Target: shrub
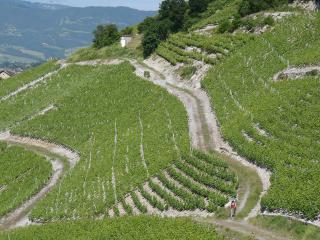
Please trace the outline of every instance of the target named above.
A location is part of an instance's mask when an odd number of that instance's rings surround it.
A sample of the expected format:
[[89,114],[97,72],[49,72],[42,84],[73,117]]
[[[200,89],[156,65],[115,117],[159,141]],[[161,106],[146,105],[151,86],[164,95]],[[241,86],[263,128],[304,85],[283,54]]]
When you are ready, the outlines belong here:
[[277,7],[286,4],[288,4],[288,0],[243,0],[240,5],[239,10],[239,14],[242,16],[244,16],[271,8]]
[[144,77],[146,78],[150,78],[151,76],[150,71],[144,71]]
[[203,12],[208,9],[209,0],[189,0],[189,1],[188,5],[189,3],[190,14],[192,15],[196,15]]
[[143,53],[144,57],[146,58],[152,54],[155,51],[159,44],[161,40],[166,40],[169,34],[170,24],[172,24],[168,21],[165,20],[160,22],[155,22],[149,26],[148,25],[148,29],[145,29],[145,31],[144,36],[142,41]]
[[94,47],[99,49],[105,47],[105,46],[109,46],[113,44],[119,40],[120,36],[120,35],[118,31],[117,26],[113,24],[108,24],[110,25],[98,25],[95,31],[94,32],[94,36],[93,45]]
[[122,36],[131,35],[133,34],[133,27],[127,27],[121,31],[121,34]]
[[230,20],[226,19],[221,22],[220,23],[218,29],[216,30],[220,33],[230,32],[230,31],[232,28],[232,22],[231,24]]
[[156,19],[153,17],[149,17],[147,18],[142,22],[138,25],[138,31],[140,34],[144,33],[148,30],[156,23]]
[[185,66],[183,67],[178,71],[180,72],[180,76],[185,79],[189,79],[196,73],[197,69],[195,66],[187,65],[189,66]]
[[263,21],[263,24],[266,25],[273,26],[275,23],[274,19],[270,16],[266,17]]

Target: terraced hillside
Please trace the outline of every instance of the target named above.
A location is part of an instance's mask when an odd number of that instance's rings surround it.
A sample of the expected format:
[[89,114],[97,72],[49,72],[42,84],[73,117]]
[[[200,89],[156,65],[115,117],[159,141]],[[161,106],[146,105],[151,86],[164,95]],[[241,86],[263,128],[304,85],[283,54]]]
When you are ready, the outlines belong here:
[[[0,103],[4,109],[15,109],[21,104],[25,107],[7,116],[2,122],[4,128],[10,128],[12,134],[26,136],[26,140],[32,145],[32,139],[40,138],[57,143],[62,143],[72,149],[80,149],[81,159],[74,169],[69,170],[57,188],[36,206],[31,215],[31,220],[40,222],[71,218],[92,218],[122,215],[156,214],[162,216],[209,216],[228,202],[230,197],[236,197],[237,178],[221,160],[196,152],[191,156],[185,155],[189,148],[189,140],[185,125],[186,121],[185,114],[181,105],[176,103],[176,99],[159,88],[133,75],[131,66],[127,63],[116,61],[87,62],[77,63],[73,65],[62,65],[59,70],[35,83],[31,88],[24,88],[31,83],[21,86]],[[113,84],[124,88],[111,92]],[[142,89],[147,100],[139,98]],[[130,91],[125,99],[122,98],[124,91]],[[100,128],[109,125],[109,130],[105,128],[100,134]],[[121,116],[112,120],[105,116]],[[97,113],[97,108],[100,104],[102,113]],[[163,148],[157,139],[163,139]],[[81,109],[85,109],[84,115],[79,114]],[[104,64],[117,64],[113,66],[104,66]],[[162,160],[150,161],[158,157]],[[93,112],[89,110],[95,105]],[[154,102],[151,106],[147,102]],[[161,111],[166,115],[159,115]],[[154,123],[158,127],[151,127]],[[184,159],[177,161],[172,162],[176,159]],[[126,109],[125,113],[120,109]],[[109,140],[104,136],[110,136]],[[124,118],[127,113],[128,119]]]
[[[176,99],[157,87],[136,77],[132,72],[132,68],[129,64],[125,63],[120,65],[110,66],[71,66],[62,70],[56,75],[38,84],[36,88],[29,89],[1,103],[1,108],[8,113],[1,122],[3,126],[20,122],[11,130],[15,134],[44,139],[62,144],[78,151],[81,156],[81,161],[70,174],[64,178],[63,182],[39,204],[33,212],[33,218],[39,220],[47,220],[60,218],[83,217],[94,217],[105,213],[107,207],[111,205],[126,192],[133,188],[161,169],[165,167],[181,153],[188,151],[189,145],[186,116],[182,105],[178,103]],[[25,117],[48,107],[55,106],[43,115],[24,121]],[[145,98],[140,98],[141,93]]]
[[[213,2],[189,31],[173,34],[165,41],[161,42],[154,55],[144,60],[140,59],[139,49],[121,49],[117,46],[110,46],[99,50],[92,48],[79,50],[67,61],[63,60],[44,68],[39,75],[31,72],[30,77],[15,83],[1,98],[0,109],[5,115],[0,114],[0,139],[7,141],[11,138],[21,142],[27,142],[35,148],[37,143],[49,150],[49,154],[66,153],[60,157],[66,167],[52,190],[25,215],[31,222],[44,225],[0,233],[2,239],[37,237],[51,238],[74,237],[78,233],[85,239],[92,235],[97,238],[136,239],[141,235],[146,239],[189,239],[206,238],[212,233],[211,239],[264,239],[272,240],[297,239],[318,239],[319,229],[306,224],[320,225],[320,203],[317,194],[320,170],[318,166],[319,153],[320,73],[319,59],[320,35],[320,14],[292,6],[285,6],[239,18],[240,0],[222,0],[218,10]],[[230,201],[237,198],[238,207],[236,218],[229,215]],[[218,234],[209,227],[204,224],[217,226]],[[264,217],[279,215],[285,218]],[[288,219],[300,220],[304,225]],[[185,231],[181,232],[182,226],[186,226]],[[76,161],[70,161],[71,154]]]
[[[240,1],[229,1],[221,11],[217,11],[196,24],[189,33],[180,33],[173,35],[165,42],[160,45],[155,53],[175,66],[172,70],[178,73],[189,71],[192,79],[194,73],[198,78],[197,71],[207,71],[206,64],[213,66],[201,84],[210,96],[218,118],[224,138],[232,145],[237,152],[254,163],[272,171],[271,188],[262,202],[263,211],[286,214],[287,213],[309,219],[317,220],[320,213],[317,194],[319,146],[318,138],[319,88],[319,28],[319,14],[315,14],[292,9],[286,12],[268,12],[256,14],[243,19],[241,25],[251,18],[258,22],[268,22],[262,18],[274,18],[273,26],[264,25],[260,23],[249,31],[243,27],[236,28],[232,33],[219,33],[220,28],[224,21],[235,21],[233,16],[238,10]],[[196,88],[201,85],[192,85]],[[195,69],[185,70],[190,67]],[[209,14],[210,10],[204,14]]]
[[218,35],[214,37],[206,35],[201,35],[196,33],[184,34],[178,33],[170,37],[167,42],[162,43],[156,51],[158,55],[164,58],[174,65],[178,63],[184,63],[189,64],[195,61],[201,61],[208,64],[214,65],[218,63],[223,57],[227,56],[247,42],[252,37],[246,34],[224,34]]
[[21,87],[43,76],[47,73],[51,72],[58,69],[59,66],[52,61],[50,61],[34,69],[30,70],[26,70],[26,71],[11,78],[7,80],[0,81],[0,100],[4,100],[2,99],[5,98],[11,93],[15,91]]
[[179,216],[212,216],[220,206],[222,208],[228,203],[230,198],[236,197],[237,179],[235,175],[228,169],[228,165],[224,162],[216,158],[195,151],[191,156],[182,156],[182,158],[155,176],[150,178],[144,183],[127,195],[112,208],[109,211],[109,217],[128,215],[138,215],[143,214],[178,217]]
[[51,164],[43,158],[31,152],[27,151],[20,147],[9,146],[4,143],[0,143],[0,163],[1,167],[0,172],[0,195],[1,199],[0,206],[0,216],[3,216],[20,206],[23,203],[32,196],[36,194],[47,182],[51,175]]
[[319,14],[311,15],[300,14],[285,19],[271,31],[256,38],[210,71],[203,84],[212,98],[225,138],[243,155],[252,161],[273,171],[271,188],[262,202],[264,210],[295,213],[311,219],[316,219],[319,215],[320,202],[316,190],[320,179],[318,174],[319,144],[318,140],[319,132],[319,76],[317,71],[305,71],[305,75],[298,79],[293,79],[282,73],[280,80],[273,77],[287,68],[313,66],[319,65],[319,55],[317,50],[320,46],[319,35]]

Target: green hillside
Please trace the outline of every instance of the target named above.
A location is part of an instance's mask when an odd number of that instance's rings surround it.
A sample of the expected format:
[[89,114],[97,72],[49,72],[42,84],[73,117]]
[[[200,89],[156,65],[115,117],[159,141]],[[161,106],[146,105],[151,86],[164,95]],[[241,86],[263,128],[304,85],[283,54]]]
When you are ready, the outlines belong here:
[[[9,131],[13,137],[28,139],[30,144],[21,144],[29,151],[39,151],[37,143],[41,143],[43,156],[56,157],[67,167],[47,195],[35,204],[24,216],[28,221],[42,225],[10,230],[2,224],[3,217],[33,194],[42,184],[32,185],[14,206],[0,205],[0,227],[7,230],[0,233],[0,239],[56,238],[85,239],[91,238],[100,239],[266,239],[270,240],[299,239],[317,239],[320,233],[320,200],[318,196],[320,147],[319,141],[320,85],[320,14],[315,9],[318,2],[304,1],[293,4],[285,0],[279,1],[234,0],[194,1],[165,0],[160,6],[159,14],[133,27],[133,42],[123,49],[116,41],[100,48],[94,46],[76,51],[67,60],[47,63],[0,83],[0,132]],[[20,148],[6,146],[11,142],[3,138],[5,151],[14,150],[11,154],[5,152],[0,160],[15,174],[19,164],[32,155],[23,155]],[[49,177],[48,162],[34,154],[36,166],[42,159],[41,183]],[[74,167],[65,165],[73,159],[69,153],[80,156]],[[0,183],[0,197],[2,201],[4,187],[7,183]],[[17,162],[10,163],[11,155],[19,157]],[[230,212],[234,199],[238,210]],[[10,228],[17,228],[17,224],[9,223]],[[22,171],[30,165],[23,165]],[[20,186],[27,186],[27,181]]]
[[[220,33],[220,27],[226,21],[234,22],[233,15],[238,11],[241,1],[227,1],[225,7],[195,24],[188,33],[179,33],[172,35],[156,49],[156,54],[167,60],[173,65],[180,64],[177,73],[182,73],[187,66],[195,68],[195,61],[199,61],[213,66],[202,83],[203,89],[207,91],[211,98],[225,139],[241,154],[254,163],[269,169],[273,172],[271,188],[262,202],[262,207],[269,211],[286,211],[302,215],[307,218],[314,219],[319,215],[319,209],[317,191],[318,173],[317,160],[319,156],[318,132],[319,122],[317,117],[319,110],[319,75],[316,71],[298,80],[285,79],[278,81],[274,81],[273,77],[278,73],[288,68],[318,65],[319,57],[317,51],[320,43],[319,39],[320,19],[319,14],[306,14],[299,9],[285,9],[289,15],[278,20],[270,26],[268,31],[261,35],[253,32],[263,27],[263,14],[259,14],[257,19],[250,24],[253,30],[247,31],[247,18],[243,18],[238,27],[228,33]],[[204,30],[208,24],[217,26],[212,30]],[[265,14],[277,13],[276,9],[269,11]],[[210,10],[203,15],[209,15]]]
[[319,145],[317,141],[319,134],[319,121],[318,117],[319,109],[319,76],[307,76],[298,80],[286,79],[278,81],[273,81],[273,76],[279,72],[289,67],[313,65],[319,63],[319,56],[316,49],[320,47],[319,33],[320,25],[320,17],[317,13],[314,17],[301,15],[286,19],[276,26],[274,30],[256,38],[238,51],[231,57],[223,61],[210,71],[203,83],[204,88],[211,94],[224,135],[240,153],[246,156],[252,161],[273,171],[272,186],[263,202],[263,207],[272,211],[280,209],[302,213],[307,217],[313,219],[318,216],[320,207],[316,191],[319,180],[319,170],[317,162],[319,155]]
[[44,239],[62,239],[67,237],[69,239],[125,239],[140,239],[151,240],[163,239],[167,240],[172,239],[182,239],[191,240],[195,238],[206,240],[219,240],[223,238],[218,237],[214,229],[203,225],[195,224],[189,220],[185,219],[165,219],[145,217],[138,217],[130,218],[126,217],[113,220],[97,221],[87,221],[63,223],[51,224],[44,226],[36,226],[26,229],[21,229],[13,233],[8,233],[0,234],[0,239],[27,239],[31,238]]
[[[47,182],[51,175],[51,164],[43,158],[35,154],[18,147],[10,147],[6,144],[0,142],[0,165],[1,163],[0,192],[1,199],[0,208],[0,215],[2,216],[13,210],[39,191]],[[11,160],[15,158],[15,162]]]

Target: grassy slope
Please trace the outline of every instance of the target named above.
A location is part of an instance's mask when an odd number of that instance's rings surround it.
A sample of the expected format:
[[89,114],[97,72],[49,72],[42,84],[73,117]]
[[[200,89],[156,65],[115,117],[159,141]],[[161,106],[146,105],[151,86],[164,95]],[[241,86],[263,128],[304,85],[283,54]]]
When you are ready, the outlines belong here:
[[114,45],[105,47],[101,49],[96,49],[92,47],[87,48],[83,48],[78,50],[69,56],[68,61],[71,62],[76,62],[89,60],[100,59],[104,59],[115,58],[119,59],[124,58],[122,59],[129,58],[141,58],[142,60],[142,51],[140,46],[142,40],[142,36],[138,34],[136,27],[134,27],[133,36],[132,35],[132,40],[128,45],[127,47],[123,48],[121,47],[119,43],[115,43]]
[[297,240],[311,240],[320,239],[320,231],[318,227],[291,220],[281,217],[263,217],[261,216],[257,218],[250,221],[254,224],[263,228],[267,228],[282,235],[284,235],[288,237],[288,239]]
[[[68,146],[80,152],[81,160],[75,170],[66,177],[59,188],[55,189],[34,211],[34,217],[45,219],[76,216],[87,217],[105,212],[108,206],[112,205],[116,198],[112,183],[112,168],[114,168],[116,190],[118,198],[148,178],[148,174],[153,175],[176,159],[177,155],[172,138],[173,131],[180,151],[186,153],[189,149],[189,139],[186,114],[183,105],[174,97],[170,95],[162,89],[146,81],[141,80],[132,73],[132,67],[127,63],[117,66],[85,67],[74,66],[62,71],[48,82],[17,96],[13,101],[2,102],[1,106],[9,114],[5,117],[9,123],[42,108],[54,103],[57,109],[35,119],[24,123],[14,130],[15,133],[48,139]],[[144,157],[141,152],[141,140],[144,148]],[[148,169],[148,173],[144,166],[144,158]],[[172,130],[169,124],[170,117],[172,122]]]
[[125,217],[112,220],[98,221],[66,222],[68,223],[57,223],[20,229],[7,233],[0,233],[0,239],[45,239],[49,240],[62,239],[117,239],[125,240],[138,239],[144,240],[173,239],[188,239],[192,240],[194,239],[213,240],[220,239],[213,228],[197,224],[186,219],[172,219],[149,217]]
[[0,143],[0,186],[4,186],[4,190],[0,192],[0,216],[3,216],[16,208],[26,200],[39,191],[44,184],[46,184],[51,175],[51,164],[44,158],[18,147],[9,147],[5,143]]
[[59,68],[59,64],[58,66],[55,61],[50,61],[37,67],[29,70],[27,70],[13,77],[6,80],[1,80],[0,83],[0,97],[2,97],[6,95],[20,87],[44,75],[49,72],[53,71]]
[[105,47],[101,49],[97,49],[92,47],[87,48],[83,48],[78,50],[69,56],[68,61],[71,62],[75,62],[91,60],[99,59],[118,58],[116,59],[123,58],[133,57],[135,53],[135,51],[131,49],[126,48],[122,48],[119,44],[113,44],[115,45]]
[[[286,68],[288,63],[293,66],[305,64],[314,64],[319,62],[319,56],[316,52],[320,45],[319,36],[319,15],[301,15],[286,20],[272,31],[252,41],[232,56],[216,66],[209,74],[203,83],[204,87],[210,94],[225,136],[239,152],[258,164],[273,169],[272,186],[262,206],[271,210],[282,209],[301,212],[312,219],[319,213],[320,203],[317,192],[320,168],[313,162],[319,158],[319,146],[316,140],[318,135],[319,123],[316,116],[319,111],[319,78],[308,78],[295,81],[272,82],[272,76],[278,72]],[[264,137],[253,127],[257,123],[273,137]],[[249,142],[242,134],[243,130],[253,138],[255,142]]]

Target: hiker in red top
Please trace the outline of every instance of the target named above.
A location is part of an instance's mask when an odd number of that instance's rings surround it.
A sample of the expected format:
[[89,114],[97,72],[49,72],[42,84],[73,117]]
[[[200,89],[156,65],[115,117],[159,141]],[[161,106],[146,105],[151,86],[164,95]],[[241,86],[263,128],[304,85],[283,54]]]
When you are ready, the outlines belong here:
[[231,203],[231,218],[235,217],[236,213],[237,205],[236,200],[232,200]]

